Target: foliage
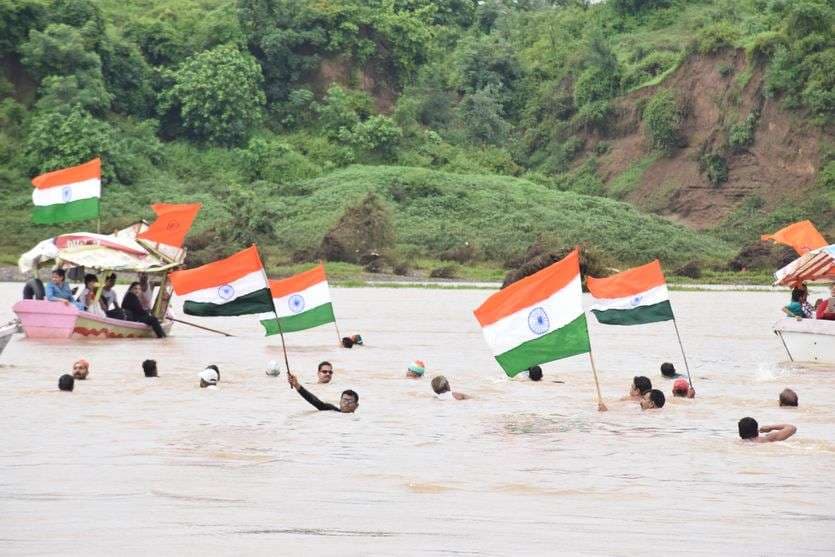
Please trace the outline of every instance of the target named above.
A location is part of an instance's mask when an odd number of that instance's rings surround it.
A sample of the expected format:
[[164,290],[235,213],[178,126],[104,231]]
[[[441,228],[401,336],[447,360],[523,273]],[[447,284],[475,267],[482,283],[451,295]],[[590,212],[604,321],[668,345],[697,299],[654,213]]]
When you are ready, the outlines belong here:
[[193,138],[223,145],[233,145],[241,143],[262,118],[262,108],[265,102],[260,68],[252,57],[241,52],[234,46],[224,45],[196,55],[186,60],[182,66],[169,75],[174,84],[161,95],[160,108],[162,112],[173,111],[179,113],[185,128]]
[[700,169],[705,175],[711,184],[717,186],[727,181],[728,177],[728,166],[726,158],[717,153],[705,153],[700,159]]
[[696,48],[699,53],[705,55],[714,53],[722,49],[733,47],[736,42],[739,38],[739,34],[736,28],[728,22],[722,21],[707,27],[700,31],[696,40]]
[[365,151],[376,152],[390,156],[403,134],[401,129],[394,122],[391,118],[385,116],[377,115],[355,125],[350,133],[345,134],[348,142]]
[[465,96],[461,101],[458,108],[458,118],[468,137],[471,141],[488,144],[498,144],[505,141],[511,125],[502,117],[501,104],[493,95],[491,89],[484,89]]
[[645,107],[643,114],[643,120],[653,147],[668,155],[678,146],[683,120],[681,111],[674,93],[668,90],[662,90],[652,97]]
[[0,56],[16,51],[29,35],[30,30],[41,28],[45,21],[47,12],[45,2],[41,0],[0,0]]
[[335,84],[330,86],[322,103],[317,109],[319,116],[319,126],[329,138],[339,138],[342,129],[349,131],[373,113],[371,98],[363,92],[346,90],[340,86]]
[[615,77],[601,68],[596,66],[592,66],[581,73],[575,84],[574,95],[575,106],[581,107],[592,102],[610,99],[616,95],[619,85]]
[[112,137],[110,127],[105,123],[94,119],[92,115],[79,106],[75,106],[66,113],[51,111],[40,112],[34,116],[29,126],[24,146],[25,155],[28,161],[28,172],[33,175],[46,172],[60,168],[80,164],[109,151]]
[[323,256],[331,260],[359,263],[368,255],[382,254],[394,245],[395,235],[391,210],[374,191],[369,191],[361,201],[355,205],[346,207],[343,214],[323,238],[321,248]]
[[745,120],[732,126],[729,131],[728,138],[728,143],[733,152],[739,153],[743,151],[746,147],[751,146],[754,142],[754,135],[759,119],[759,111],[755,110],[748,115]]

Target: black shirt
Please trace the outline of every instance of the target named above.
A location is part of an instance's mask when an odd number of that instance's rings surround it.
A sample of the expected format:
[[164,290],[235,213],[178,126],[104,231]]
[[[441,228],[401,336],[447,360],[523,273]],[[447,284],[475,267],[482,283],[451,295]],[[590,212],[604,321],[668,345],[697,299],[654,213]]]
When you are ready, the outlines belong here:
[[323,402],[303,387],[304,386],[299,385],[297,391],[304,399],[320,411],[334,411],[341,412],[340,408],[337,407],[332,404]]

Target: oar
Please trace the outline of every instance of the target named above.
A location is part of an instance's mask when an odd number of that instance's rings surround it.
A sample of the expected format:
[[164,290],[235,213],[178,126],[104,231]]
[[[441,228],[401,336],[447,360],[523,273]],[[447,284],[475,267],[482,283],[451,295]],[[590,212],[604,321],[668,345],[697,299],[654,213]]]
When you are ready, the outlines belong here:
[[171,317],[166,317],[170,320],[174,322],[180,323],[191,326],[197,328],[223,335],[229,337],[233,337],[234,335],[218,330],[203,326],[190,322],[178,319]]

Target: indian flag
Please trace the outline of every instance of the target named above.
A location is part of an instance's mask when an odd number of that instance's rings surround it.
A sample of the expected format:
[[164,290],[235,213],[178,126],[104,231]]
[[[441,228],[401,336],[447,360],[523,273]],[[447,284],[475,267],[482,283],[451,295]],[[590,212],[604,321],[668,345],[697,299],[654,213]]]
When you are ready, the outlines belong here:
[[598,278],[588,277],[587,286],[593,298],[592,311],[600,324],[623,325],[636,325],[670,320],[674,319],[665,279],[659,261],[655,260],[645,265],[627,270],[607,278]]
[[98,218],[99,214],[99,204],[101,193],[101,160],[97,158],[84,164],[43,174],[33,179],[32,183],[35,187],[32,197],[34,205],[33,222],[37,224],[53,224]]
[[169,275],[175,292],[185,298],[183,310],[186,314],[201,316],[232,316],[250,314],[257,314],[274,310],[266,276],[256,246],[252,246],[227,258],[193,269],[174,272]]
[[275,311],[261,316],[261,324],[265,327],[267,336],[279,333],[279,323],[282,332],[290,332],[304,330],[335,321],[324,265],[318,265],[312,269],[282,280],[269,280],[270,289]]
[[583,307],[578,251],[574,250],[562,260],[523,279],[490,296],[474,313],[482,328],[485,339],[501,367],[511,377],[535,365],[591,351],[586,319]]

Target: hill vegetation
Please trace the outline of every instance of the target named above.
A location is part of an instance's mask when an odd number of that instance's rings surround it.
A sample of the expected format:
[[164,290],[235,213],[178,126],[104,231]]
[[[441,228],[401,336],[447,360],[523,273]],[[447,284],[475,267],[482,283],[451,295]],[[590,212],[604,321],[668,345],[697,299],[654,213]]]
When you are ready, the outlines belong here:
[[793,219],[812,218],[829,238],[835,237],[835,149],[831,140],[835,106],[835,9],[826,0],[614,0],[593,4],[579,0],[325,0],[301,3],[291,0],[145,0],[127,3],[103,0],[0,0],[0,197],[6,209],[0,227],[0,260],[9,262],[37,240],[67,228],[31,227],[28,179],[34,175],[101,155],[106,163],[102,223],[107,230],[150,215],[149,202],[203,201],[204,207],[191,242],[196,261],[257,241],[278,261],[297,262],[335,255],[336,241],[346,236],[338,221],[369,196],[381,218],[391,218],[391,236],[380,248],[393,267],[421,257],[500,265],[519,257],[537,240],[564,247],[582,242],[620,266],[659,256],[669,266],[694,261],[722,268],[738,248]]

